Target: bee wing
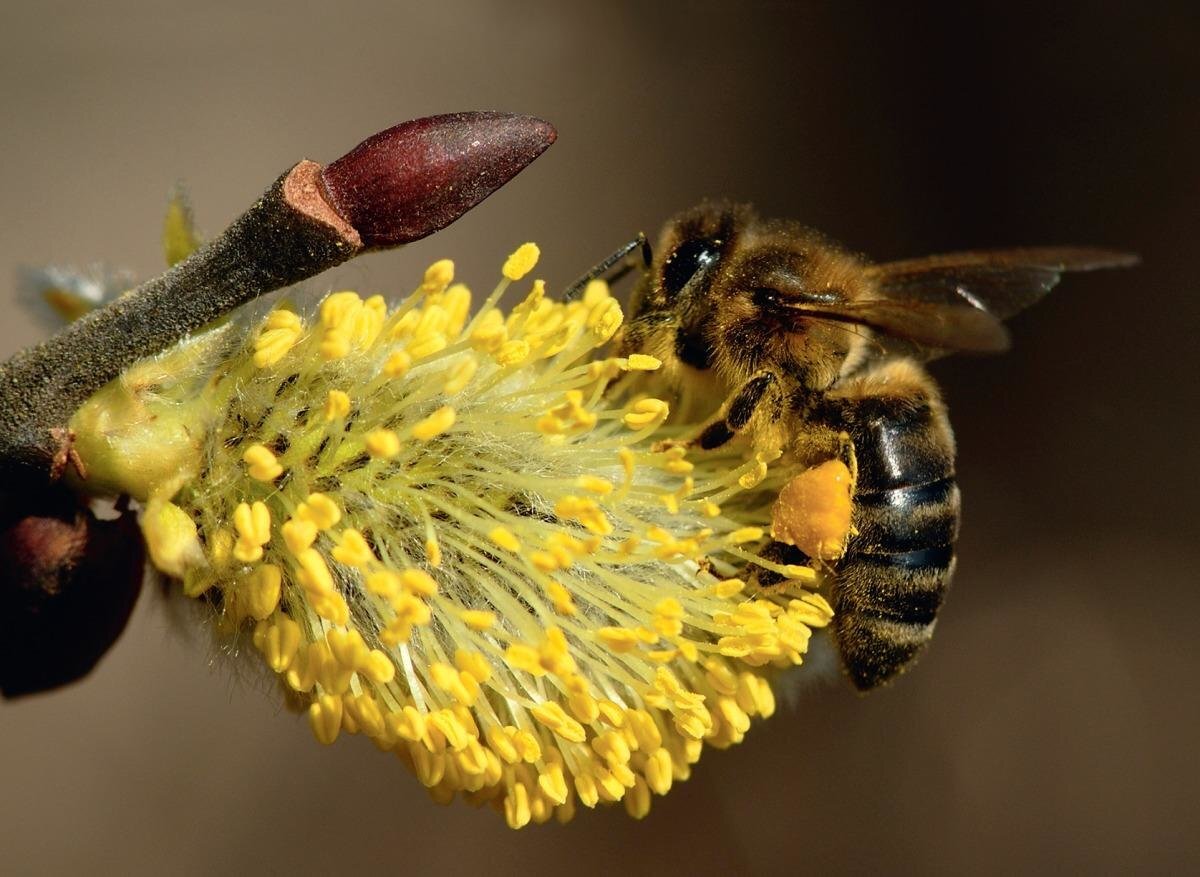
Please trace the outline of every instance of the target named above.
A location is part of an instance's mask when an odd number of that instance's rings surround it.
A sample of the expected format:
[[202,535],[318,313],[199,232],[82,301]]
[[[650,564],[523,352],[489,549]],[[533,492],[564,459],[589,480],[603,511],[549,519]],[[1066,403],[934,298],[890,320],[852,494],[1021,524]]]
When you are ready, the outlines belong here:
[[1139,261],[1135,255],[1096,248],[1068,247],[1045,247],[944,254],[880,264],[867,269],[886,297],[902,301],[916,300],[968,305],[986,310],[1003,320],[1010,317],[1039,300],[1057,283],[1064,272],[1130,266]]
[[1009,335],[1002,322],[993,314],[980,308],[964,304],[945,304],[925,301],[880,299],[827,306],[805,305],[806,314],[828,320],[853,323],[870,327],[885,336],[882,340],[887,353],[899,352],[889,341],[905,342],[915,350],[904,349],[906,354],[927,358],[953,351],[982,353],[999,352],[1009,348]]
[[944,254],[880,264],[866,269],[886,302],[865,302],[860,306],[872,313],[866,322],[902,344],[884,345],[891,352],[930,358],[954,351],[990,352],[1007,348],[1007,332],[1000,323],[1043,298],[1057,283],[1064,272],[1131,266],[1139,260],[1132,254],[1095,248],[1073,247],[1043,247]]

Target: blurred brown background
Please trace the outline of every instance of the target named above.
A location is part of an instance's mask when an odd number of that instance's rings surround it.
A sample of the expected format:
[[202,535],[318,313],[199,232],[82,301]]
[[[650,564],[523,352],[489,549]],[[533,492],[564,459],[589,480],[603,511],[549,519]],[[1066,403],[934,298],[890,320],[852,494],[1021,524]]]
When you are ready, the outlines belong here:
[[[203,227],[215,233],[296,158],[332,159],[369,133],[406,118],[463,108],[538,113],[559,126],[560,142],[523,176],[449,231],[404,251],[358,260],[340,276],[363,290],[407,290],[428,261],[452,254],[465,278],[487,283],[512,245],[533,238],[544,247],[543,275],[560,287],[620,240],[709,194],[752,200],[767,214],[797,216],[881,260],[965,247],[1080,242],[1134,249],[1145,261],[1137,271],[1070,277],[1041,307],[1017,320],[1011,355],[938,364],[959,436],[966,516],[958,577],[930,654],[900,683],[865,700],[838,686],[810,692],[731,752],[707,754],[691,779],[635,824],[620,810],[582,813],[573,824],[510,832],[493,813],[435,806],[399,764],[355,738],[324,751],[254,678],[215,661],[204,636],[182,637],[157,593],[148,589],[123,640],[83,685],[0,708],[0,844],[6,873],[216,873],[386,869],[400,873],[831,873],[1172,872],[1200,867],[1197,845],[1197,515],[1197,273],[1200,268],[1200,15],[1193,4],[1055,4],[1033,14],[985,4],[953,15],[904,4],[733,3],[449,3],[248,4],[167,2],[5,4],[0,14],[0,198],[7,216],[0,242],[0,278],[24,264],[105,259],[148,275],[159,268],[158,229],[168,186],[186,178]],[[9,305],[0,354],[37,340],[41,329]]]

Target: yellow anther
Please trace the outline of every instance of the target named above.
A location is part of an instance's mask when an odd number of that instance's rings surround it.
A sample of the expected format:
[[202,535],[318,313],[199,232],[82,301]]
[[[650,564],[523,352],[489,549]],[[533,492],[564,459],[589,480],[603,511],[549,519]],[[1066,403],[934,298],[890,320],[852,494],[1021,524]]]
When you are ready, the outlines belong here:
[[399,437],[394,431],[387,429],[376,429],[367,433],[364,438],[364,445],[368,454],[372,457],[378,459],[392,459],[400,453],[401,445]]
[[255,341],[253,359],[254,365],[259,368],[265,368],[278,362],[288,353],[303,334],[304,328],[302,320],[293,312],[277,309],[270,314],[264,323],[263,329]]
[[454,279],[454,262],[449,259],[442,259],[433,263],[426,269],[421,287],[422,291],[426,293],[436,293],[445,290]]
[[359,663],[358,671],[376,684],[384,685],[390,683],[395,675],[395,666],[387,654],[375,648],[369,652],[363,661]]
[[254,643],[263,654],[272,670],[277,673],[282,673],[289,667],[299,648],[301,640],[301,631],[299,625],[290,618],[280,615],[269,621],[261,623],[256,627]]
[[442,304],[448,316],[445,331],[449,337],[455,338],[461,333],[471,309],[471,292],[464,284],[456,284],[447,290]]
[[419,422],[413,427],[412,434],[415,439],[426,441],[444,433],[452,427],[456,418],[456,413],[454,408],[450,406],[443,406]]
[[560,569],[559,558],[552,552],[541,550],[535,550],[528,554],[529,560],[538,571],[547,573],[556,571]]
[[546,674],[546,670],[541,661],[541,656],[537,649],[522,643],[512,643],[505,649],[505,662],[515,669],[522,670],[535,676],[541,676]]
[[488,660],[483,654],[459,648],[455,653],[455,665],[463,672],[468,673],[481,683],[486,682],[492,677],[492,667]]
[[746,472],[739,477],[738,482],[739,486],[745,489],[752,488],[762,481],[767,472],[767,466],[765,462],[757,461],[753,469]]
[[442,558],[442,554],[440,546],[435,538],[428,538],[424,545],[426,556],[430,565],[436,568],[440,567]]
[[490,629],[496,624],[496,618],[495,613],[487,610],[463,610],[460,614],[460,618],[466,625],[474,630],[482,632]]
[[569,794],[569,790],[561,763],[551,763],[541,772],[538,778],[538,786],[542,792],[553,804],[557,805],[565,803]]
[[380,570],[369,574],[366,578],[366,586],[369,593],[389,600],[398,593],[401,587],[401,578],[396,572],[389,570]]
[[409,344],[408,351],[414,361],[430,356],[444,349],[448,344],[448,340],[442,332],[431,332],[424,337],[413,341]]
[[750,542],[754,542],[762,539],[764,535],[763,529],[757,527],[744,527],[733,531],[727,537],[729,544],[738,545]]
[[577,614],[578,609],[569,590],[558,581],[551,579],[546,586],[546,591],[557,613],[569,616]]
[[537,245],[531,242],[520,245],[506,260],[502,269],[503,276],[511,281],[520,280],[534,268],[540,255],[540,251]]
[[351,400],[346,392],[339,390],[329,390],[323,412],[326,422],[344,418],[349,414],[351,407]]
[[362,533],[355,529],[347,528],[340,533],[336,544],[332,551],[333,558],[343,564],[365,570],[376,559],[372,550]]
[[182,578],[189,568],[204,564],[204,555],[193,518],[174,503],[151,500],[141,520],[141,526],[151,559],[155,566],[168,575]]
[[478,367],[478,362],[474,356],[469,355],[457,363],[451,370],[443,389],[446,394],[451,395],[461,392],[475,375]]
[[502,366],[510,366],[522,363],[529,357],[531,350],[529,343],[523,339],[513,339],[504,342],[494,353],[494,357],[497,363]]
[[283,473],[283,468],[278,462],[274,453],[262,444],[253,444],[243,453],[243,460],[247,465],[250,476],[257,480],[265,482],[272,481]]
[[664,400],[653,398],[644,398],[632,404],[622,419],[626,426],[633,429],[641,429],[666,419],[669,413],[669,406]]
[[646,781],[638,776],[633,787],[629,789],[623,800],[627,814],[633,818],[639,820],[647,816],[651,808],[651,793]]
[[295,555],[311,547],[316,540],[319,530],[318,526],[312,521],[293,517],[284,523],[280,529],[285,543],[289,550]]
[[584,474],[578,477],[576,482],[579,487],[592,493],[603,496],[610,494],[613,490],[613,484],[606,479],[596,476]]
[[640,640],[635,631],[620,627],[610,626],[600,627],[595,633],[598,640],[616,652],[621,653],[632,651],[639,646]]
[[360,633],[354,629],[344,630],[332,629],[327,631],[325,639],[332,655],[344,669],[355,670],[365,659],[369,651]]
[[529,731],[522,730],[512,733],[511,738],[514,745],[519,753],[522,761],[528,763],[534,763],[542,758],[542,749],[537,737]]
[[568,716],[559,704],[554,702],[545,702],[531,709],[530,714],[539,722],[566,740],[577,743],[583,743],[587,738],[585,730],[577,721]]
[[247,614],[256,619],[263,620],[273,614],[278,605],[281,593],[282,579],[282,572],[279,567],[272,564],[263,564],[253,571],[247,580],[245,593]]
[[585,527],[589,532],[599,535],[608,535],[612,533],[613,526],[607,515],[593,499],[569,495],[562,498],[555,506],[555,514],[564,519],[577,521]]
[[627,368],[631,371],[653,371],[659,369],[662,364],[661,360],[653,356],[636,353],[629,356],[627,362]]
[[419,323],[421,318],[421,310],[409,310],[402,314],[393,326],[390,332],[390,336],[392,340],[401,340],[411,335]]
[[507,329],[502,313],[494,308],[486,311],[478,318],[470,337],[472,347],[477,350],[494,353],[507,339]]
[[512,531],[505,527],[501,526],[497,526],[489,531],[488,537],[493,543],[506,550],[515,553],[520,551],[521,543]]
[[311,493],[301,505],[297,508],[296,515],[300,519],[312,521],[320,530],[327,530],[336,525],[341,519],[341,510],[338,504],[332,499],[322,493]]
[[589,312],[586,322],[587,327],[591,330],[595,341],[595,346],[599,346],[611,339],[623,322],[623,315],[620,305],[615,299],[607,298],[598,302]]
[[660,635],[670,638],[678,636],[682,633],[683,626],[682,621],[684,614],[683,606],[674,598],[665,598],[654,607],[654,627]]
[[409,569],[402,572],[399,576],[399,582],[405,592],[421,598],[428,598],[437,594],[438,589],[437,582],[427,572],[417,569]]
[[258,560],[263,556],[263,548],[270,540],[270,512],[263,502],[255,502],[252,506],[242,501],[236,508],[233,517],[234,526],[239,538],[233,550],[233,554],[236,559],[246,563]]
[[[478,683],[470,674],[464,674],[453,666],[440,662],[434,662],[429,668],[431,677],[436,685],[466,706],[472,705],[479,692]],[[470,681],[466,682],[463,677]]]
[[662,745],[661,733],[652,716],[646,710],[628,710],[626,714],[627,725],[632,732],[638,745],[640,751],[649,753],[658,750]]
[[649,753],[643,769],[645,778],[650,789],[657,794],[665,796],[672,786],[673,774],[672,759],[669,751],[664,748],[659,748]]
[[520,756],[511,736],[517,730],[511,726],[500,727],[492,726],[486,732],[486,739],[489,745],[499,758],[509,765],[519,762]]
[[503,802],[504,813],[507,825],[514,830],[522,828],[530,822],[531,816],[529,792],[523,784],[513,784]]
[[336,740],[341,727],[343,716],[343,703],[341,697],[329,694],[322,694],[310,706],[308,712],[309,721],[314,735],[319,742],[327,745],[331,744]]
[[335,583],[323,557],[316,549],[308,548],[299,553],[297,557],[300,568],[297,574],[297,581],[305,590],[315,594],[334,591]]
[[398,378],[404,376],[410,369],[414,358],[404,350],[394,350],[386,359],[383,366],[383,374],[389,378]]

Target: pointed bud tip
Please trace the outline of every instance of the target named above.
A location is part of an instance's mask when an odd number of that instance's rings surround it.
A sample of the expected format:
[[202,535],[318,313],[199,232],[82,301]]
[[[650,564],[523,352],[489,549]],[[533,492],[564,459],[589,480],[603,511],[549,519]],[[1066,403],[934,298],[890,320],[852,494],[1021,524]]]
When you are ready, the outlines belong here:
[[518,174],[556,140],[557,133],[551,124],[533,117],[491,112],[465,112],[424,118],[402,123],[373,136],[321,170],[321,181],[330,204],[357,230],[367,248],[387,248],[420,239],[452,223]]

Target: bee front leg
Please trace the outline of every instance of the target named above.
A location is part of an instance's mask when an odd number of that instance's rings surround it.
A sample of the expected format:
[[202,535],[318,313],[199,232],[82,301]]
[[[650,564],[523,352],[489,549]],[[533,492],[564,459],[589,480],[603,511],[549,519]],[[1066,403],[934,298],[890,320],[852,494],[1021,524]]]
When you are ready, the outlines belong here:
[[752,376],[733,396],[716,420],[704,429],[696,440],[701,449],[709,450],[721,447],[747,428],[765,400],[771,402],[768,422],[773,423],[782,416],[783,407],[779,398],[779,379],[773,372],[763,371]]

